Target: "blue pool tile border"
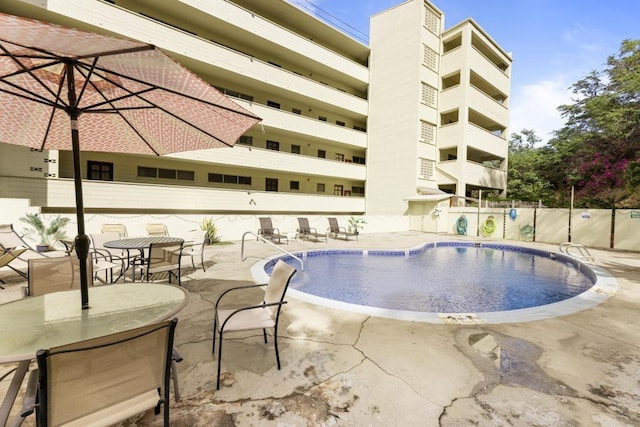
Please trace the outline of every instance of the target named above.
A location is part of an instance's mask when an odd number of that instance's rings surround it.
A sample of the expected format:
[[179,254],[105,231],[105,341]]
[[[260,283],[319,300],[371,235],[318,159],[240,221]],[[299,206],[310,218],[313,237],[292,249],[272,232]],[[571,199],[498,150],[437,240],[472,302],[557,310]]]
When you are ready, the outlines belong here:
[[297,299],[319,305],[376,316],[408,321],[447,324],[488,324],[525,322],[552,318],[570,314],[593,307],[603,302],[616,292],[618,285],[617,280],[605,270],[562,253],[521,246],[487,242],[445,241],[447,242],[429,242],[413,248],[404,250],[328,249],[293,252],[293,256],[289,255],[277,255],[256,263],[250,268],[256,283],[266,283],[275,263],[280,259],[293,265],[301,259],[304,263],[304,258],[332,254],[375,256],[409,256],[419,254],[429,248],[440,247],[474,247],[513,251],[551,258],[572,264],[590,279],[593,285],[590,289],[576,296],[563,301],[535,307],[497,312],[467,313],[431,313],[386,309],[364,306],[327,299],[291,289],[287,292]]

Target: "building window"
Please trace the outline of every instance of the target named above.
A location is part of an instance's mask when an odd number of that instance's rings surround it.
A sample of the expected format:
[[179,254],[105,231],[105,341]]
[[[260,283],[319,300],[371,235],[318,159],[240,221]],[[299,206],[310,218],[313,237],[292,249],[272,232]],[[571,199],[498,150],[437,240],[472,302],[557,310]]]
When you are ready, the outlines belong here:
[[292,113],[296,114],[301,115],[301,110],[296,108],[292,108]]
[[324,193],[325,191],[325,184],[323,183],[317,183],[316,186],[316,191],[319,193]]
[[318,120],[323,121],[325,121],[326,123],[327,119],[327,118],[323,116],[319,116],[318,119]]
[[156,178],[158,175],[157,168],[153,168],[147,167],[138,166],[137,171],[137,176],[140,177],[147,177]]
[[159,178],[170,179],[176,179],[176,170],[170,169],[165,169],[161,168],[159,169],[158,170],[158,176]]
[[422,102],[429,106],[436,107],[436,89],[433,87],[423,82],[422,84],[421,97]]
[[336,125],[341,126],[345,127],[343,126],[345,126],[345,122],[336,120]]
[[366,128],[361,126],[353,125],[353,129],[356,130],[363,132],[366,132]]
[[364,157],[354,156],[352,157],[353,163],[361,164],[363,165],[367,163],[365,163],[365,159]]
[[355,194],[365,194],[365,189],[364,187],[354,186],[352,188],[352,192]]
[[253,137],[251,136],[242,135],[239,139],[238,142],[239,145],[253,146]]
[[279,142],[277,141],[273,141],[267,140],[266,143],[266,148],[270,150],[280,151],[279,150]]
[[91,180],[113,181],[113,174],[114,168],[113,163],[90,161],[87,162],[88,169],[87,178]]
[[439,36],[440,19],[439,15],[432,9],[425,4],[424,10],[425,12],[424,22],[424,26],[430,31]]
[[334,185],[334,195],[337,196],[342,196],[343,194],[343,186],[341,185]]
[[208,182],[217,182],[222,183],[223,181],[223,176],[222,174],[210,173],[208,175]]
[[278,179],[270,178],[265,178],[265,191],[277,192],[278,190]]
[[216,90],[217,89],[221,92],[229,96],[235,97],[246,100],[251,102],[255,99],[252,95],[244,94],[233,90],[220,87],[216,86]]
[[299,181],[290,181],[290,190],[299,190]]
[[317,150],[317,157],[322,158],[326,158],[326,151],[324,150]]
[[438,56],[437,52],[432,49],[425,44],[423,47],[423,64],[428,68],[432,70],[437,72],[438,68]]
[[300,145],[292,144],[291,147],[291,153],[297,154],[301,154],[300,153],[301,148]]
[[431,144],[435,144],[435,125],[432,124],[425,121],[421,121],[421,129],[420,138],[422,142]]
[[344,154],[338,153],[335,154],[335,159],[338,161],[344,161]]
[[428,159],[422,158],[420,158],[420,178],[425,179],[433,179],[434,169],[434,161]]
[[252,180],[251,177],[231,175],[225,175],[221,174],[209,173],[208,176],[208,181],[211,182],[223,183],[232,184],[251,185]]
[[194,181],[195,179],[195,172],[193,171],[189,171],[177,170],[177,179],[180,180]]
[[280,104],[276,102],[268,100],[267,102],[267,106],[270,107],[280,109]]

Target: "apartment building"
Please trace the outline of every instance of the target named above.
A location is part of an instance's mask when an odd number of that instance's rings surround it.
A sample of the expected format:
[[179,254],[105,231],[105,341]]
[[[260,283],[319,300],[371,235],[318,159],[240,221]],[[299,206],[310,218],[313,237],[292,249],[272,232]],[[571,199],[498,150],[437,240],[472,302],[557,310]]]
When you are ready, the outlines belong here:
[[[85,206],[88,212],[135,212],[331,214],[340,215],[387,214],[406,214],[408,199],[428,188],[466,196],[477,187],[505,191],[510,57],[471,19],[444,32],[444,15],[429,1],[411,0],[372,17],[370,47],[283,0],[46,0],[4,0],[0,5],[1,12],[149,42],[157,46],[263,120],[247,132],[233,148],[189,152],[160,157],[90,152],[82,155]],[[0,143],[0,198],[28,198],[46,212],[70,212],[75,205],[70,152],[40,152]]]
[[458,196],[458,200],[478,195],[478,190],[504,194],[506,186],[511,58],[471,18],[444,31],[444,13],[427,1],[407,1],[371,17],[370,40],[371,53],[367,167],[367,212],[390,213],[406,211],[413,204],[427,203],[429,208],[445,198],[441,191]]

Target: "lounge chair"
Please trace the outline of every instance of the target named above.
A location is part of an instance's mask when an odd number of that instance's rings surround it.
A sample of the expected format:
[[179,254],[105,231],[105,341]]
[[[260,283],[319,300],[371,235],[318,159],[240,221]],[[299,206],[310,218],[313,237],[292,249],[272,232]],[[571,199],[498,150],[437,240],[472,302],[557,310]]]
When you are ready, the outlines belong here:
[[288,245],[288,236],[280,233],[279,229],[273,227],[271,218],[267,217],[259,217],[260,227],[258,231],[258,236],[262,236],[263,238],[267,239],[281,243],[281,240],[284,239]]
[[27,250],[19,252],[21,253],[9,264],[4,265],[23,277],[27,279],[27,263],[29,259],[42,258],[46,258],[48,257],[32,248],[14,229],[12,224],[2,224],[0,227],[0,253],[12,249],[19,249],[24,248]]
[[[217,334],[219,337],[216,386],[219,390],[220,379],[223,333],[262,329],[265,344],[267,341],[267,328],[273,328],[273,335],[277,366],[281,369],[277,340],[278,323],[282,305],[287,304],[284,299],[290,280],[297,270],[280,259],[276,264],[270,277],[268,284],[251,285],[232,288],[222,293],[216,302],[214,317],[213,332],[212,353],[215,353]],[[232,308],[220,306],[221,300],[230,293],[240,293],[249,289],[266,286],[262,303],[258,300],[248,305],[242,305],[232,304]],[[254,295],[250,290],[249,295]]]
[[339,238],[343,235],[345,240],[349,240],[349,237],[355,236],[356,240],[358,239],[358,232],[349,232],[343,227],[339,226],[337,219],[334,217],[330,217],[326,219],[328,219],[329,225],[328,232],[335,238]]
[[299,236],[304,240],[308,240],[312,237],[317,242],[319,238],[323,238],[328,241],[326,234],[322,233],[318,233],[316,228],[310,227],[309,222],[307,218],[301,218],[297,218],[299,226],[298,231]]
[[154,407],[158,415],[163,408],[163,426],[169,426],[169,384],[172,349],[177,319],[170,320],[68,345],[37,351],[38,368],[30,372],[24,403],[20,413],[23,418],[35,412],[38,425],[113,425]]
[[[8,265],[12,262],[19,256],[27,250],[26,248],[18,248],[14,249],[3,250],[3,254],[0,254],[0,267],[6,267],[13,268]],[[0,283],[2,284],[6,283],[0,278]],[[0,286],[0,289],[4,289],[4,287]],[[22,275],[22,272],[19,273]]]

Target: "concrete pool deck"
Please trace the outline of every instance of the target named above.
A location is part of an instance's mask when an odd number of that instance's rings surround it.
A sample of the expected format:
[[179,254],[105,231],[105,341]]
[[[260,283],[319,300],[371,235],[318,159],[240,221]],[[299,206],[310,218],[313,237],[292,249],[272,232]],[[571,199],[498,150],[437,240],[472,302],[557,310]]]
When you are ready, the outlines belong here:
[[[396,320],[313,305],[289,296],[280,327],[279,340],[282,369],[277,371],[272,343],[264,345],[260,334],[228,335],[223,353],[221,390],[215,391],[216,360],[211,353],[213,306],[219,294],[230,287],[252,283],[251,265],[260,260],[278,254],[277,248],[249,239],[245,244],[245,261],[240,260],[240,243],[206,247],[207,270],[188,271],[182,285],[191,292],[189,304],[179,315],[176,343],[185,360],[178,365],[182,397],[181,402],[171,402],[172,426],[497,426],[640,426],[640,254],[590,249],[598,264],[618,280],[619,289],[597,307],[556,318],[519,323],[485,324],[438,324]],[[289,251],[326,248],[405,249],[433,240],[455,240],[459,237],[403,232],[362,234],[359,241],[308,242],[295,240],[281,247]],[[161,426],[161,418],[149,413],[123,425]],[[6,290],[0,290],[0,300],[6,301],[18,296],[22,282],[10,281]],[[537,243],[505,242],[556,251],[559,246]],[[9,275],[2,269],[0,277],[8,279]],[[34,425],[32,419],[23,425]]]

